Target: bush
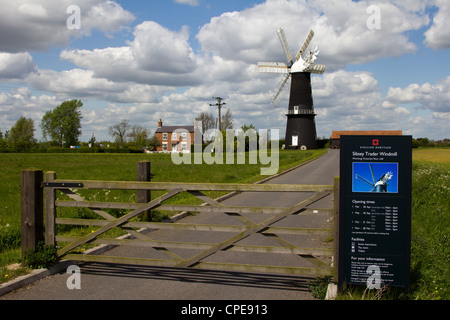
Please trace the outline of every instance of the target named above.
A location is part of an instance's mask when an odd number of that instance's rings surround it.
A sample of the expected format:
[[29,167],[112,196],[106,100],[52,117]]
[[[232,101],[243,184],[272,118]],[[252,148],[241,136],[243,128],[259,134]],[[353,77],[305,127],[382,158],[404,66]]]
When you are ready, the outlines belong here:
[[129,153],[134,154],[139,153],[143,153],[143,149],[127,148],[100,148],[96,147],[92,148],[85,147],[75,148],[64,148],[49,146],[51,147],[45,147],[29,149],[17,148],[10,148],[12,147],[4,148],[0,148],[0,153],[61,153],[65,154],[94,153]]
[[27,250],[24,254],[22,259],[22,263],[32,269],[48,268],[52,266],[58,260],[56,255],[57,251],[55,247],[49,245],[45,245],[43,242],[39,242],[37,245],[35,250]]

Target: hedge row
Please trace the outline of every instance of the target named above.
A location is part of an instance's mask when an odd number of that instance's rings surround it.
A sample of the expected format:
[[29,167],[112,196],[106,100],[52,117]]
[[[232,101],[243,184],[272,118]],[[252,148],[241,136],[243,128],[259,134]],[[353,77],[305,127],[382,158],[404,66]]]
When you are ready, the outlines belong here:
[[141,149],[117,148],[90,148],[86,147],[76,148],[70,149],[72,148],[61,148],[54,147],[50,148],[38,148],[32,149],[10,148],[0,148],[0,153],[142,153],[145,151]]

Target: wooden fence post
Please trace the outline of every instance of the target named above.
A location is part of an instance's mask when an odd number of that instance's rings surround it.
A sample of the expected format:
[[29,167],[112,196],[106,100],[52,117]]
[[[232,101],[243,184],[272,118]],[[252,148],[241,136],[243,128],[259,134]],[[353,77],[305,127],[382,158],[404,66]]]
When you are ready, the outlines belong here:
[[[55,188],[47,187],[45,191],[45,241],[46,245],[56,246],[56,239],[55,241],[56,234],[56,222],[55,224],[56,216],[56,208],[55,204],[56,198],[56,192]],[[45,182],[53,182],[56,178],[56,172],[46,172],[45,177]]]
[[22,256],[28,249],[35,250],[38,242],[44,240],[43,233],[43,189],[40,187],[43,180],[43,173],[41,170],[31,169],[21,171],[21,242]]
[[340,179],[339,177],[335,177],[334,180],[334,186],[333,190],[334,194],[334,262],[333,260],[334,268],[334,281],[336,284],[339,283],[339,197],[340,197],[339,193]]
[[[137,180],[139,181],[150,182],[151,180],[151,162],[147,161],[141,161],[138,163],[137,170]],[[151,201],[151,194],[150,190],[138,190],[137,193],[137,203],[147,203]],[[143,212],[143,221],[151,221],[151,210],[150,210]]]

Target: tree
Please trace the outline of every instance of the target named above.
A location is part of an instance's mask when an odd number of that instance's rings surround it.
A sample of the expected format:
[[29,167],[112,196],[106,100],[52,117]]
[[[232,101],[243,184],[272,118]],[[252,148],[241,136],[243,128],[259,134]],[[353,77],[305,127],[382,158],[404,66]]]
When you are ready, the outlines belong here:
[[133,126],[129,135],[130,141],[134,143],[136,147],[141,148],[142,148],[146,147],[149,139],[148,138],[148,130],[144,128],[141,126]]
[[250,129],[257,131],[255,130],[257,130],[255,126],[252,124],[249,125],[245,124],[241,126],[241,130],[244,132],[245,132]]
[[259,135],[256,128],[253,124],[249,125],[245,124],[241,126],[241,127],[238,134],[238,140],[243,140],[245,145],[245,151],[250,151],[257,150],[259,141]]
[[96,139],[94,135],[94,133],[93,133],[91,138],[88,143],[88,144],[90,148],[95,146]]
[[203,112],[198,115],[197,120],[202,122],[202,131],[204,134],[207,130],[216,128],[216,123],[213,113]]
[[221,123],[222,128],[221,128],[222,130],[231,129],[233,128],[233,118],[232,113],[230,109],[227,109],[226,113],[222,117],[222,125]]
[[150,150],[156,151],[158,147],[159,147],[163,144],[158,140],[155,133],[148,141],[148,146],[152,149]]
[[129,121],[127,120],[122,120],[120,123],[113,125],[109,127],[109,133],[115,140],[115,142],[120,146],[118,147],[123,147],[126,142],[126,138],[129,136],[128,131],[130,130]]
[[7,147],[6,136],[6,134],[4,138],[3,132],[0,129],[0,148],[5,148]]
[[50,136],[50,138],[57,142],[60,147],[67,146],[65,147],[78,144],[78,139],[81,134],[81,120],[82,118],[80,109],[84,104],[78,100],[71,100],[63,102],[52,111],[48,111],[44,116],[41,123],[41,126],[44,137]]
[[23,115],[15,124],[11,129],[8,138],[11,146],[15,148],[20,148],[29,149],[32,145],[36,143],[34,136],[34,132],[35,130],[34,126],[34,122],[31,118],[27,119]]

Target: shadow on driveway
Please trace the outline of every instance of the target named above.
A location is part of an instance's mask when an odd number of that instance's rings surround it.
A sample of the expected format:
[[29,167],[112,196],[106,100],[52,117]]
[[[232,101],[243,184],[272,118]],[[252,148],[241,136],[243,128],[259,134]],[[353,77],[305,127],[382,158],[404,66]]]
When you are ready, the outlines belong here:
[[205,270],[195,269],[146,266],[124,265],[96,263],[85,263],[80,265],[82,275],[88,275],[127,278],[151,280],[160,280],[182,282],[209,284],[232,286],[238,286],[248,288],[288,290],[301,291],[308,291],[308,282],[313,278],[304,277],[280,275],[257,273],[249,273]]

